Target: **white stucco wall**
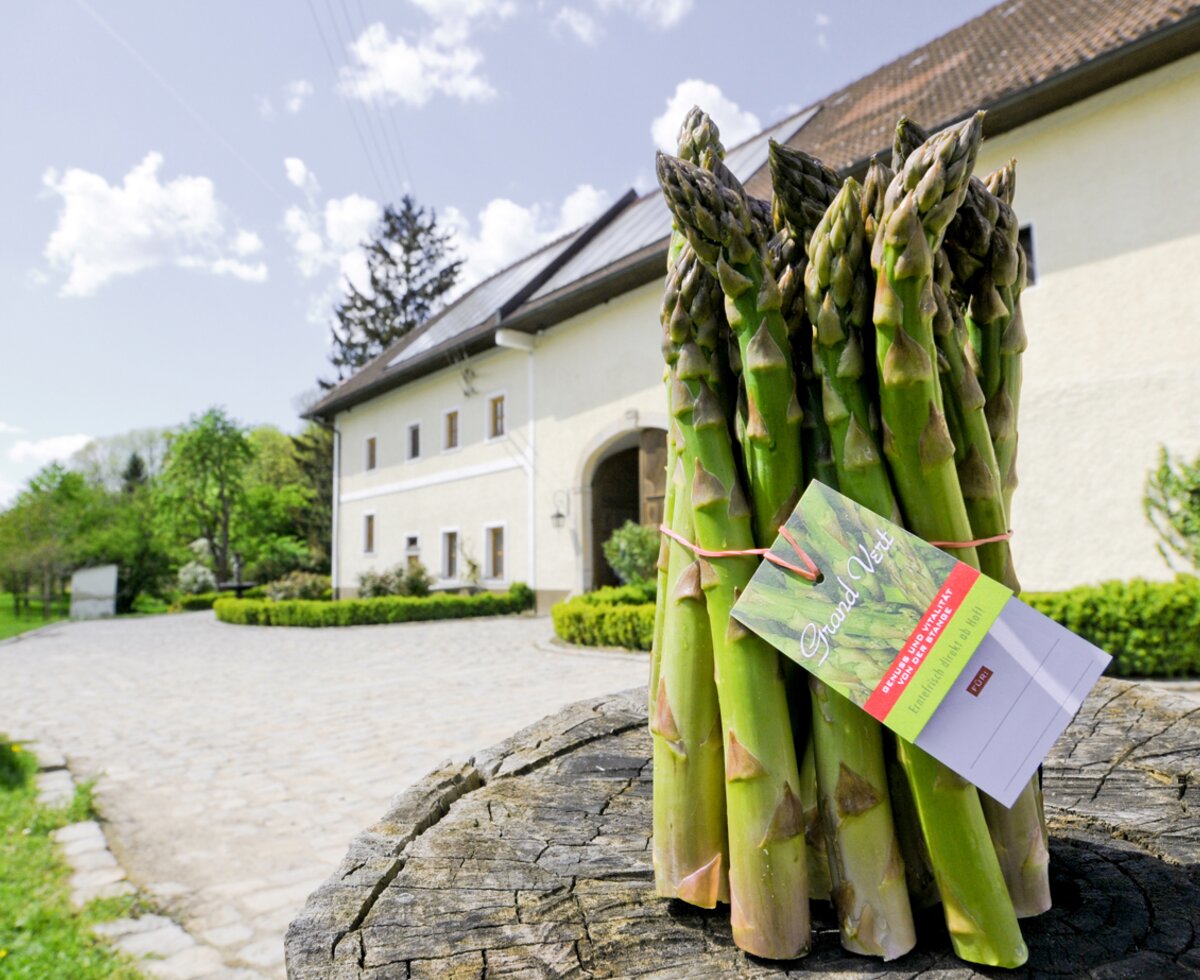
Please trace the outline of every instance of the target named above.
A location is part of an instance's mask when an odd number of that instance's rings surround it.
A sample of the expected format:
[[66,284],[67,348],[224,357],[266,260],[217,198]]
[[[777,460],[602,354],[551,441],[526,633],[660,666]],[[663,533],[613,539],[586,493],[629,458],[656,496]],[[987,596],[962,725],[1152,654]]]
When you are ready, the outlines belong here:
[[1022,224],[1032,224],[1038,281],[1022,298],[1030,345],[1025,358],[1018,465],[1021,484],[1014,500],[1014,552],[1023,586],[1034,590],[1136,575],[1161,579],[1172,574],[1155,549],[1156,537],[1141,511],[1145,476],[1157,460],[1157,444],[1193,456],[1200,451],[1200,306],[1194,299],[1200,259],[1200,195],[1193,175],[1200,156],[1200,58],[1198,54],[985,143],[976,170],[984,175],[1013,156],[1018,160],[1015,208]]
[[[1195,270],[1200,268],[1200,200],[1191,173],[1200,154],[1200,61],[1199,54],[986,143],[977,168],[982,175],[1014,156],[1019,158],[1016,209],[1023,224],[1033,224],[1038,281],[1023,298],[1030,347],[1025,364],[1014,547],[1025,588],[1042,589],[1113,578],[1169,576],[1141,510],[1142,485],[1161,441],[1185,455],[1200,453],[1200,307],[1191,298]],[[420,534],[422,560],[436,574],[441,564],[441,529],[457,526],[469,549],[482,561],[485,523],[506,521],[507,581],[523,580],[548,593],[580,589],[589,578],[589,465],[624,434],[666,424],[658,318],[661,285],[655,281],[540,334],[533,356],[521,351],[496,350],[469,360],[474,394],[464,394],[460,366],[442,370],[336,417],[342,441],[338,579],[351,588],[363,569],[389,567],[403,560],[405,534]],[[507,395],[508,437],[484,442],[486,397],[502,389]],[[442,412],[460,408],[460,450],[440,452]],[[422,424],[422,458],[403,460],[405,427],[414,420]],[[376,512],[377,555],[362,555],[362,514]],[[378,438],[379,466],[374,473],[362,472],[364,438]],[[554,529],[549,517],[557,508],[567,514],[563,527]]]

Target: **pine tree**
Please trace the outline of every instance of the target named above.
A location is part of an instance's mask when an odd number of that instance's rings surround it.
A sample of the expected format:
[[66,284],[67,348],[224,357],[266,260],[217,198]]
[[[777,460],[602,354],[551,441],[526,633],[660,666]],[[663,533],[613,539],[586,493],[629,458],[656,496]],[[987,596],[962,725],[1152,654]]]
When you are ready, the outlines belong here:
[[[452,289],[461,271],[462,261],[453,257],[452,234],[438,230],[435,213],[419,206],[411,195],[404,195],[398,208],[388,205],[371,239],[364,243],[369,279],[363,291],[347,280],[345,298],[335,307],[330,362],[337,368],[337,382],[354,373],[382,351],[427,320],[443,296]],[[320,381],[322,388],[332,387],[332,382]]]

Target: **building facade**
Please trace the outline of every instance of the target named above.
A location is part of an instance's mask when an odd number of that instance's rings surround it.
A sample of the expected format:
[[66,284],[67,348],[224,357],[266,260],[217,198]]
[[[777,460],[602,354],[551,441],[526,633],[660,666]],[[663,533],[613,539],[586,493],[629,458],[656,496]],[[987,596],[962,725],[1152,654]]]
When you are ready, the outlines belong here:
[[[1196,7],[1160,4],[1064,3],[1006,3],[731,151],[727,161],[754,194],[769,195],[765,163],[768,137],[787,141],[853,174],[886,145],[900,113],[937,127],[991,106],[977,174],[1018,159],[1017,209],[1033,275],[1022,301],[1029,340],[1022,394],[1018,492],[1014,504],[1014,553],[1025,588],[1048,589],[1112,578],[1168,576],[1140,500],[1160,443],[1187,455],[1200,451],[1200,308],[1193,299],[1193,270],[1200,267],[1200,196],[1190,175],[1200,152],[1200,24]],[[599,220],[491,278],[332,392],[309,413],[333,425],[336,435],[334,580],[340,595],[353,594],[360,574],[419,559],[447,587],[476,576],[487,588],[525,581],[543,604],[609,580],[598,545],[625,518],[655,525],[661,504],[666,417],[658,315],[670,217],[656,195],[629,195]],[[962,67],[962,53],[1002,28],[1034,39],[993,73]],[[1066,18],[1063,7],[1079,6],[1078,17]]]

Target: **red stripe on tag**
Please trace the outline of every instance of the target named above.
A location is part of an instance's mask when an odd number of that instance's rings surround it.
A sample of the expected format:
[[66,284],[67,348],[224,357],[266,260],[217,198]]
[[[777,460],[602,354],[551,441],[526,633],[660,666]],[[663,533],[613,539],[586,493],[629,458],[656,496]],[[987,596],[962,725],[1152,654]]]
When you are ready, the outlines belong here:
[[953,616],[961,606],[964,598],[979,577],[980,572],[960,562],[953,570],[863,707],[877,720],[884,721],[907,686],[915,677],[937,639],[945,632]]

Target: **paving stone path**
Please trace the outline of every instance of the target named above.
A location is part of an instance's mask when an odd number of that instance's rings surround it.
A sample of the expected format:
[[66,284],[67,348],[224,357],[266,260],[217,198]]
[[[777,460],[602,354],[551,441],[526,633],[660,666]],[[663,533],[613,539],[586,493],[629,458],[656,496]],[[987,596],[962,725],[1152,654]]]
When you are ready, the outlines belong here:
[[647,668],[644,655],[557,648],[546,618],[505,618],[323,630],[241,627],[217,623],[209,612],[174,616],[55,625],[0,645],[0,688],[6,695],[0,730],[62,752],[76,778],[98,777],[96,792],[110,846],[129,877],[196,938],[219,951],[229,975],[283,976],[283,936],[289,921],[341,860],[352,837],[379,819],[391,797],[450,757],[464,758],[571,702],[642,683]]

